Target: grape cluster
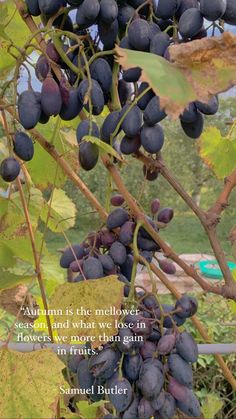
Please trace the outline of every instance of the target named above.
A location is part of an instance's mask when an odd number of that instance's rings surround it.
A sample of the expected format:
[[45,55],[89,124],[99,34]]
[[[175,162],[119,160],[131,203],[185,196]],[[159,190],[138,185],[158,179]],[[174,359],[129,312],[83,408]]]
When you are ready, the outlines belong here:
[[157,419],[170,419],[174,417],[178,409],[190,417],[197,417],[201,415],[199,403],[192,389],[193,383],[193,376],[191,364],[196,362],[198,357],[198,347],[190,334],[186,332],[179,332],[177,327],[183,324],[186,319],[194,315],[197,310],[197,301],[192,297],[185,295],[178,300],[174,306],[160,305],[153,294],[144,295],[140,292],[137,296],[137,302],[139,309],[139,315],[127,314],[118,332],[118,339],[104,345],[102,349],[95,354],[87,358],[81,355],[72,356],[69,362],[69,368],[76,376],[80,387],[89,397],[91,401],[100,401],[106,395],[116,410],[116,416],[109,414],[104,416],[104,419],[118,418],[123,419],[149,419],[153,417]]
[[[71,356],[68,367],[76,376],[78,385],[93,402],[101,400],[107,395],[110,401],[115,408],[119,418],[126,419],[173,418],[177,408],[190,416],[196,417],[200,415],[199,403],[192,390],[193,380],[191,364],[197,361],[198,353],[197,346],[190,334],[179,331],[178,327],[182,326],[187,319],[195,314],[197,310],[197,302],[195,298],[185,295],[178,300],[175,305],[161,304],[154,294],[150,294],[138,290],[134,295],[138,314],[128,314],[120,319],[118,334],[102,345],[96,353],[89,356],[77,355]],[[95,280],[113,274],[117,275],[118,279],[124,283],[124,297],[128,298],[131,291],[131,283],[134,260],[132,245],[137,224],[124,206],[124,198],[120,195],[113,195],[110,202],[115,208],[109,215],[107,219],[106,228],[90,233],[84,242],[65,249],[60,260],[61,267],[69,269],[74,272],[72,281]],[[154,255],[161,255],[160,249],[143,227],[139,228],[137,236],[137,246],[141,259],[151,263]],[[170,207],[161,209],[159,199],[154,199],[150,206],[152,217],[147,217],[148,222],[158,231],[159,226],[163,226],[169,223],[173,217],[173,211]],[[175,267],[169,260],[157,257],[161,269],[166,273],[175,274]],[[103,418],[113,418],[112,414]]]
[[[124,200],[121,195],[114,195],[111,199],[111,204],[116,207],[109,215],[106,223],[106,227],[96,232],[89,233],[86,239],[83,243],[74,245],[66,248],[63,253],[60,260],[60,266],[65,269],[70,269],[74,274],[72,281],[77,282],[92,279],[96,279],[111,275],[117,275],[119,280],[125,283],[124,291],[125,297],[128,297],[130,289],[130,284],[134,262],[134,258],[133,251],[131,247],[133,243],[135,230],[137,225],[135,220],[123,206]],[[155,252],[160,252],[160,248],[142,226],[138,231],[137,238],[137,245],[141,259],[141,263],[151,263]],[[147,220],[154,229],[158,231],[160,227],[166,226],[174,216],[174,211],[170,208],[164,208],[160,209],[160,201],[156,199],[151,202],[151,209],[152,217],[147,216]],[[167,259],[158,258],[160,268],[167,274],[175,274],[175,265]]]
[[[77,137],[79,148],[79,163],[84,170],[90,170],[94,168],[99,158],[99,149],[97,144],[85,141],[84,136],[91,135],[111,145],[122,155],[135,154],[141,147],[144,152],[155,156],[162,149],[164,141],[164,133],[160,123],[167,115],[160,105],[159,99],[146,82],[141,82],[142,70],[138,67],[125,70],[118,68],[114,60],[114,47],[116,43],[123,48],[153,53],[169,60],[168,47],[175,43],[189,42],[208,36],[206,20],[210,22],[223,32],[222,21],[230,25],[236,25],[236,5],[234,0],[152,0],[148,3],[143,0],[26,0],[26,8],[31,16],[41,16],[44,24],[50,23],[57,30],[56,37],[47,41],[46,53],[39,56],[35,70],[36,76],[42,83],[41,92],[34,92],[31,87],[19,95],[18,102],[19,121],[25,130],[33,129],[38,123],[46,124],[52,116],[60,115],[62,119],[67,121],[76,118],[83,109],[89,118],[79,124],[77,131]],[[180,117],[180,123],[186,135],[196,140],[201,134],[204,124],[204,115],[214,115],[218,109],[218,99],[215,95],[207,104],[197,101],[189,104]],[[1,165],[0,174],[5,181],[12,182],[18,175],[21,169],[18,160],[11,157],[4,160]],[[20,146],[13,147],[18,158],[27,161],[33,156],[31,140],[23,139],[23,132],[21,136]],[[106,104],[112,112],[105,118],[101,130],[91,118],[101,114]],[[146,178],[151,181],[157,179],[158,173],[144,166],[143,171]],[[60,81],[53,70],[52,64],[61,70]],[[118,103],[114,103],[115,89],[118,94]]]

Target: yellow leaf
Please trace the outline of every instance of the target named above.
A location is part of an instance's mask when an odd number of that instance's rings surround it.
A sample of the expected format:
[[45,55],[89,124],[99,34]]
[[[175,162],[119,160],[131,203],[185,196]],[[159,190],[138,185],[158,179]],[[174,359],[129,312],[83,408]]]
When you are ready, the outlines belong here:
[[[109,310],[112,306],[116,311],[120,309],[123,296],[123,283],[118,280],[116,276],[110,276],[97,280],[89,280],[76,283],[67,283],[59,285],[51,299],[50,304],[50,308],[54,310],[62,310],[62,315],[54,315],[55,322],[65,324],[69,327],[57,328],[58,335],[66,338],[68,342],[78,343],[81,339],[91,341],[89,337],[93,336],[95,340],[91,342],[93,347],[98,347],[101,343],[100,336],[104,334],[111,337],[117,333],[117,329],[114,322],[119,319],[119,314],[104,314],[98,315],[98,310]],[[66,308],[71,309],[73,314],[66,315]],[[95,327],[87,328],[83,325],[89,323]],[[77,313],[76,310],[81,308],[83,306],[83,312]]]
[[47,349],[37,351],[29,353],[23,353],[1,349],[0,352],[1,376],[0,381],[0,417],[8,419],[19,418],[17,419],[36,418],[54,418],[56,414],[56,410],[60,392],[60,386],[69,387],[65,381],[61,372],[64,367],[64,365],[52,351]]

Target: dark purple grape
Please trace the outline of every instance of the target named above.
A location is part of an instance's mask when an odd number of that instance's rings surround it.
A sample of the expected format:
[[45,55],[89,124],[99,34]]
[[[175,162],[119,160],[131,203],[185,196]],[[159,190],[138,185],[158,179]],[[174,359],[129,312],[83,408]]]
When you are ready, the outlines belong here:
[[165,391],[161,391],[161,393],[156,397],[152,400],[150,402],[155,411],[158,411],[163,405],[165,401]]
[[39,5],[38,0],[26,0],[26,4],[29,12],[32,16],[38,16],[42,13],[41,12],[39,8]]
[[156,168],[147,168],[144,164],[143,169],[143,173],[145,178],[149,181],[153,181],[157,179],[158,177],[159,172],[158,171]]
[[127,112],[128,112],[121,124],[122,129],[128,137],[132,137],[136,136],[139,132],[141,128],[142,124],[142,113],[138,106],[136,105],[130,110],[129,111],[130,106],[129,105],[125,105],[122,110],[120,114],[120,118],[121,117]]
[[132,92],[131,85],[123,80],[124,79],[120,79],[118,82],[118,89],[119,99],[122,107],[125,106]]
[[83,142],[80,144],[79,151],[79,162],[81,166],[84,170],[89,171],[93,169],[96,165],[98,161],[99,157],[99,150],[97,145],[90,142]]
[[204,118],[202,114],[198,111],[197,114],[197,118],[195,121],[188,123],[181,120],[181,126],[185,134],[189,137],[193,139],[195,139],[199,138],[202,133],[204,126]]
[[148,310],[150,310],[157,309],[158,307],[158,303],[156,297],[154,295],[150,294],[151,295],[147,295],[142,301],[142,302]]
[[[141,257],[145,259],[149,264],[152,262],[153,256],[153,252],[144,250],[145,251],[142,251],[139,253]],[[144,263],[141,261],[138,262],[143,265]]]
[[151,320],[147,318],[143,318],[143,319],[132,327],[132,330],[134,334],[138,336],[142,336],[146,338],[152,333],[152,325],[150,321]]
[[179,19],[184,12],[188,9],[193,8],[199,8],[199,5],[198,0],[180,0],[179,3],[179,7],[176,14],[176,17],[179,21]]
[[99,21],[98,26],[98,32],[100,39],[103,44],[104,48],[104,50],[109,50],[113,48],[116,42],[117,37],[119,29],[118,20],[116,19],[109,25],[104,24],[102,21]]
[[196,101],[195,104],[198,110],[202,113],[206,115],[213,115],[217,113],[219,106],[219,101],[217,96],[213,96],[207,103],[199,102],[201,101]]
[[158,214],[158,218],[157,218],[159,222],[167,224],[171,221],[174,215],[174,212],[172,208],[163,208]]
[[151,359],[149,358],[144,361],[141,367],[139,377],[138,386],[143,396],[148,400],[152,400],[157,397],[160,393],[162,389],[164,382],[163,367],[160,361],[156,359]]
[[131,138],[125,135],[122,139],[121,141],[120,148],[121,153],[122,153],[125,155],[129,155],[137,153],[141,146],[141,143],[139,134]]
[[34,153],[34,147],[32,139],[26,134],[23,132],[18,132],[15,134],[14,141],[14,153],[21,159],[25,161],[29,161],[32,160]]
[[119,240],[122,244],[126,246],[130,245],[133,241],[133,237],[135,228],[135,223],[131,221],[128,221],[124,224],[123,224],[120,230],[119,235]]
[[153,126],[149,126],[145,123],[142,128],[140,137],[141,139],[141,143],[144,149],[149,153],[154,154],[152,153],[157,153],[162,149],[164,142],[164,133],[162,127],[158,124],[157,124]]
[[157,350],[160,355],[166,355],[170,353],[174,348],[175,347],[176,337],[174,334],[169,334],[171,335],[165,335],[161,337],[159,341],[157,346]]
[[66,120],[67,121],[71,120],[78,116],[81,111],[84,105],[80,102],[77,89],[70,89],[67,104],[63,103],[60,112],[60,116],[62,120]]
[[158,328],[157,326],[153,326],[153,328],[152,332],[149,337],[149,340],[152,342],[157,343],[161,337],[161,333]]
[[122,416],[122,419],[137,419],[138,417],[138,408],[139,400],[137,395],[135,393],[133,396],[133,400],[131,404],[129,406],[125,411]]
[[168,365],[169,373],[181,384],[190,388],[192,388],[193,382],[193,374],[191,366],[181,357],[177,354],[170,354],[168,358]]
[[[145,109],[150,101],[154,96],[154,93],[151,89],[144,94],[138,101],[138,103],[137,103],[140,109],[143,110]],[[137,97],[141,95],[144,91],[145,90],[149,87],[149,84],[145,82],[142,82],[138,88]]]
[[82,121],[78,124],[78,126],[76,132],[76,136],[78,144],[80,144],[85,136],[91,136],[99,138],[99,129],[96,123],[87,119]]
[[[126,27],[132,16],[134,16],[135,11],[133,7],[127,4],[126,4],[119,6],[118,17],[119,27],[122,29],[126,29]],[[123,37],[122,40],[124,39]],[[121,44],[120,45],[122,48]],[[122,47],[125,48],[127,47]]]
[[145,360],[149,358],[154,358],[156,354],[157,350],[157,347],[155,343],[151,341],[147,340],[145,342],[140,349],[140,353],[143,359]]
[[128,254],[128,255],[125,261],[120,267],[121,272],[130,282],[131,280],[133,265],[133,258],[132,254]]
[[142,398],[139,403],[138,408],[138,417],[141,419],[149,419],[152,417],[153,417],[155,411],[150,402],[144,398]]
[[112,205],[116,207],[118,207],[122,205],[123,205],[123,204],[125,201],[122,195],[117,194],[117,195],[112,196],[110,200],[111,204]]
[[129,354],[125,355],[123,363],[123,369],[124,375],[130,382],[134,382],[138,380],[140,369],[143,361],[141,356],[138,352],[137,354],[131,355]]
[[158,212],[160,208],[160,201],[157,197],[156,199],[153,199],[151,203],[150,210],[151,208],[151,213],[154,215],[156,215]]
[[159,265],[162,271],[169,275],[174,275],[176,272],[176,267],[173,263],[166,259],[164,260],[159,260]]
[[175,307],[175,309],[178,309],[178,316],[181,318],[186,318],[191,317],[195,314],[196,314],[198,307],[198,303],[195,297],[184,295],[176,302]]
[[[163,326],[166,328],[172,328],[173,326],[173,321],[172,316],[168,316],[167,314],[172,312],[173,310],[174,312],[174,306],[172,305],[163,304],[162,306],[162,310],[163,310],[165,315],[163,323]],[[160,309],[161,308],[159,308],[155,310],[155,314],[158,319],[161,319],[162,317],[162,313]]]
[[69,268],[71,263],[77,259],[82,259],[84,255],[84,248],[80,245],[74,245],[71,247],[67,247],[64,251],[60,259],[60,266],[63,268],[67,269]]
[[204,17],[206,19],[210,21],[215,21],[221,18],[225,12],[226,11],[226,7],[227,5],[225,0],[215,0],[211,2],[210,2],[206,0],[200,0],[200,11]]
[[60,59],[60,55],[58,53],[53,43],[51,42],[50,41],[47,45],[46,49],[46,53],[50,59],[56,63],[58,63]]
[[203,25],[203,17],[201,13],[198,9],[194,8],[189,8],[191,9],[188,9],[181,15],[178,28],[181,35],[184,39],[191,38],[197,34],[201,29]]
[[150,41],[150,27],[147,21],[146,21],[142,19],[135,19],[130,25],[128,31],[128,35],[129,41],[132,47],[137,50],[140,51],[147,51],[149,47]]
[[40,95],[37,95],[34,91],[30,90],[28,90],[21,93],[18,99],[18,105],[19,121],[24,128],[28,130],[34,128],[39,121],[41,114],[41,112]]
[[198,400],[195,395],[192,391],[189,391],[187,399],[186,398],[184,402],[178,400],[176,405],[179,410],[187,415],[191,417],[200,417],[201,415],[200,405]]
[[122,38],[119,45],[120,48],[129,49],[133,50],[132,49],[132,48],[129,42],[128,37],[129,36],[126,36]]
[[142,69],[139,67],[133,67],[129,69],[123,71],[123,79],[127,82],[131,82],[133,83],[138,82],[139,78],[141,77]]
[[170,44],[170,38],[168,34],[164,32],[159,32],[151,39],[150,48],[150,53],[160,56],[164,57],[166,51]]
[[[98,59],[94,60],[90,67],[90,72],[92,79],[96,80],[98,82],[102,89],[104,93],[108,93],[110,90],[112,83],[112,73],[111,68],[107,61],[103,58],[96,58]],[[102,0],[105,1],[111,1],[109,0]]]
[[71,263],[69,267],[72,271],[73,272],[81,272],[81,270],[83,266],[83,259],[79,260],[75,260]]
[[118,376],[114,376],[107,382],[106,386],[109,391],[110,389],[110,393],[108,396],[109,399],[112,404],[117,411],[118,412],[123,412],[128,408],[132,401],[133,397],[133,393],[132,388],[129,382],[126,378],[119,378]]
[[167,19],[172,18],[175,14],[177,10],[178,6],[178,0],[159,0],[158,5],[156,8],[155,13],[155,14],[158,18]]
[[129,220],[129,215],[127,211],[125,209],[121,208],[118,208],[116,209],[110,213],[107,219],[107,228],[111,230],[122,226],[125,222]]
[[18,161],[14,158],[10,157],[3,160],[0,166],[0,175],[5,182],[11,182],[15,180],[20,173],[20,165]]
[[41,82],[45,80],[48,74],[50,69],[49,64],[47,59],[44,55],[40,55],[36,63],[35,70],[36,77],[37,77],[40,82],[41,80]]
[[138,241],[138,247],[143,250],[152,251],[156,251],[160,250],[160,246],[155,242],[152,240],[142,237],[141,234],[138,234],[138,238],[137,243]]
[[116,371],[118,367],[120,358],[120,355],[118,351],[114,351],[113,349],[109,348],[103,350],[97,354],[91,356],[89,360],[89,370],[93,375],[96,378],[98,378],[102,380],[107,380],[111,378]]
[[99,17],[103,23],[104,22],[107,25],[109,25],[117,18],[118,14],[118,8],[117,4],[115,0],[101,0],[100,5],[100,12]]
[[84,358],[84,356],[79,354],[71,356],[68,363],[68,367],[73,373],[77,373],[78,368],[80,363]]
[[116,265],[122,265],[125,263],[127,256],[126,248],[125,247],[121,242],[117,241],[115,241],[111,246],[109,250],[109,254],[113,260]]
[[175,378],[171,377],[169,378],[168,391],[176,400],[184,402],[187,398],[189,393],[191,390],[187,387],[179,383]]
[[63,5],[62,0],[38,0],[39,8],[42,14],[49,16],[56,14],[62,6]]
[[104,229],[105,230],[101,230],[100,235],[100,241],[102,246],[109,247],[116,241],[116,237],[115,234],[109,231]]
[[62,99],[59,86],[58,85],[51,75],[47,76],[42,85],[41,98],[41,103],[42,109],[47,116],[57,115],[60,113],[62,105]]
[[[106,142],[106,143],[110,144],[111,140],[111,136],[114,131],[115,131],[120,119],[120,113],[119,111],[115,111],[110,113],[109,113],[105,119],[101,128],[101,130],[100,134],[102,141]],[[118,133],[120,131],[119,129]]]
[[177,335],[176,344],[176,350],[179,355],[186,361],[190,363],[193,363],[197,361],[198,357],[198,347],[192,336],[187,332],[183,332]]
[[227,23],[234,26],[236,25],[236,4],[234,0],[227,0],[227,4],[225,13],[222,17],[222,20],[224,20],[226,24]]
[[185,123],[192,123],[196,122],[197,118],[198,118],[198,114],[196,106],[194,102],[193,102],[189,104],[189,105],[180,116],[180,120]]
[[115,267],[114,261],[113,260],[109,255],[105,254],[101,255],[99,255],[98,258],[102,264],[103,268],[106,274],[107,273],[112,272]]
[[170,419],[174,418],[175,414],[176,407],[175,400],[169,393],[165,392],[165,398],[164,402],[159,410],[158,409],[157,416],[154,416],[154,419],[163,418]]
[[[79,85],[78,89],[78,93],[80,101],[84,104],[85,108],[88,112],[91,111],[93,115],[100,115],[103,110],[104,106],[104,95],[102,90],[98,82],[97,81],[92,79],[91,84],[91,86],[89,86],[89,81],[85,78]],[[90,90],[90,101],[88,99],[88,93]],[[91,110],[90,107],[90,103],[91,101]]]
[[94,257],[90,257],[84,261],[83,266],[83,272],[87,280],[88,279],[93,279],[102,278],[104,275],[103,267],[101,261]]
[[84,390],[87,390],[91,388],[94,382],[94,377],[91,373],[89,369],[89,361],[86,359],[84,359],[80,361],[77,369],[77,377],[80,388]]

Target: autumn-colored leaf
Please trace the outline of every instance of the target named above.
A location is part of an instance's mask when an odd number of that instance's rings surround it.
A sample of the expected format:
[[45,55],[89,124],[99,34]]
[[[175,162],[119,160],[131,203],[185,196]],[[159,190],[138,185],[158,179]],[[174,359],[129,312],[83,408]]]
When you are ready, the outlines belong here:
[[61,371],[65,366],[51,350],[45,349],[29,353],[23,353],[12,351],[5,349],[0,349],[0,356],[1,371],[0,384],[0,418],[15,418],[22,419],[34,417],[35,418],[54,418],[56,414],[57,405],[60,395],[60,386],[69,387],[65,381]]
[[[54,319],[56,323],[63,323],[68,322],[68,328],[57,328],[58,336],[65,336],[69,343],[75,340],[79,343],[79,339],[82,335],[88,337],[88,342],[90,335],[94,336],[94,341],[91,343],[93,347],[98,347],[101,343],[99,336],[104,333],[107,336],[111,337],[117,333],[115,326],[115,320],[118,320],[119,315],[96,315],[96,310],[107,310],[111,307],[115,307],[115,309],[120,309],[123,296],[123,284],[118,280],[116,276],[110,276],[97,280],[89,280],[76,283],[66,283],[59,286],[52,297],[50,303],[50,308],[56,311],[61,309],[64,314],[60,315],[54,314]],[[92,323],[94,327],[90,328],[82,327],[84,323]],[[68,307],[73,311],[73,315],[66,315],[66,310]],[[82,306],[84,310],[82,315],[76,313],[76,309],[81,309]],[[78,339],[72,339],[73,336],[78,337]],[[90,315],[85,314],[90,311]]]
[[189,103],[196,100],[207,102],[211,96],[227,90],[236,84],[236,36],[226,31],[221,37],[215,37],[205,38],[187,43],[169,46],[170,62],[159,56],[153,54],[123,49],[119,47],[116,47],[117,60],[125,69],[139,66],[143,69],[141,80],[147,81],[155,92],[160,98],[161,105],[166,111],[169,116],[178,117]]

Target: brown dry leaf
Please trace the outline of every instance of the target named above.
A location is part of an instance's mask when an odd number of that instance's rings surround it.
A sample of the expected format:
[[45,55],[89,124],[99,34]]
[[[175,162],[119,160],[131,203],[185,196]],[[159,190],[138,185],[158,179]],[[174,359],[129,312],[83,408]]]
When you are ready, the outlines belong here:
[[23,315],[23,311],[18,312],[21,308],[23,302],[24,302],[23,307],[25,308],[29,307],[29,309],[35,309],[38,307],[36,302],[34,298],[28,290],[27,286],[23,284],[19,284],[19,285],[13,288],[4,290],[0,294],[0,307],[9,313],[15,316],[18,315],[18,319],[23,322],[28,323],[32,323],[38,316],[33,318]]
[[168,115],[174,118],[178,117],[188,105],[192,101],[199,100],[206,103],[212,96],[228,90],[236,84],[236,36],[226,31],[222,36],[218,37],[205,38],[169,47],[170,62],[162,57],[149,53],[124,49],[116,46],[116,58],[120,65],[125,69],[139,66],[143,69],[141,80],[148,82],[155,92],[160,98],[161,107],[164,108]]
[[171,62],[182,71],[195,90],[197,98],[207,101],[209,97],[218,93],[223,92],[234,86],[236,83],[236,36],[226,31],[221,37],[215,37],[205,38],[184,44],[174,45],[169,48]]

